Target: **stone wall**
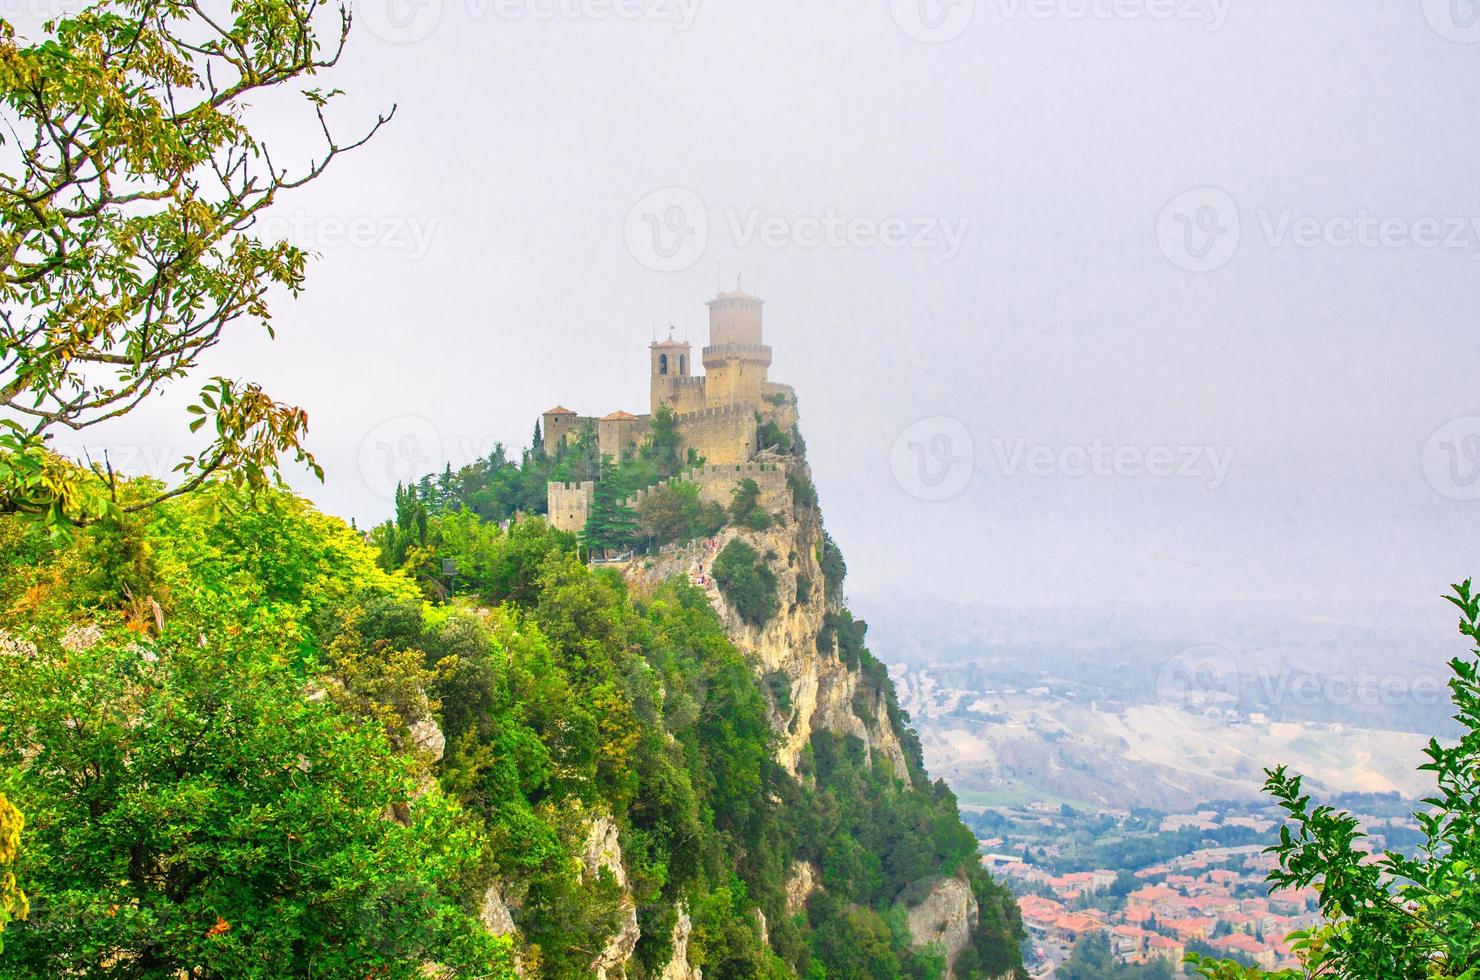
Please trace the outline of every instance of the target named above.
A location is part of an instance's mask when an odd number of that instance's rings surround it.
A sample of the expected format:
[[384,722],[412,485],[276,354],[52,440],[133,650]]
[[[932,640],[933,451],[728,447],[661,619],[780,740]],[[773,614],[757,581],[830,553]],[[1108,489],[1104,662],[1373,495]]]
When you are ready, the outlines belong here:
[[598,451],[602,456],[609,456],[615,461],[620,461],[626,451],[637,448],[647,437],[650,427],[650,417],[619,418],[605,417],[597,421]]
[[712,464],[731,464],[748,462],[757,451],[757,427],[754,408],[749,405],[736,405],[677,415],[676,419],[681,451],[686,455],[689,448]]
[[578,483],[564,483],[556,481],[547,483],[548,522],[556,529],[575,532],[581,531],[585,526],[594,496],[594,481],[585,481]]
[[785,468],[778,463],[745,463],[725,465],[707,464],[687,471],[651,487],[639,491],[625,502],[634,508],[647,496],[662,487],[666,487],[676,482],[688,482],[698,485],[700,502],[714,502],[726,507],[730,505],[735,488],[745,479],[754,479],[760,491],[759,506],[770,513],[791,511],[792,501]]
[[656,413],[659,407],[666,405],[676,414],[680,414],[700,411],[706,407],[706,378],[701,376],[658,375],[654,374],[651,383],[651,412]]

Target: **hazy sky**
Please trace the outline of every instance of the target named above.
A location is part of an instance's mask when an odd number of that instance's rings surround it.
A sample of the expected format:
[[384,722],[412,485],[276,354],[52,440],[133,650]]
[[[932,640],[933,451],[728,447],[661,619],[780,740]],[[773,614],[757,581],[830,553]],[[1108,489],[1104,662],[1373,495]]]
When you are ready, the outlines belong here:
[[[1480,66],[1480,7],[1467,0],[956,0],[762,2],[555,0],[370,0],[332,84],[350,91],[336,111],[346,135],[394,102],[398,115],[376,139],[280,208],[281,227],[320,250],[303,299],[279,306],[277,342],[241,334],[216,353],[207,370],[252,378],[308,410],[326,485],[296,481],[327,509],[368,523],[387,515],[393,476],[485,454],[495,439],[523,447],[538,413],[558,402],[584,413],[647,409],[647,342],[669,322],[702,345],[706,299],[737,276],[765,299],[773,378],[795,384],[824,512],[859,589],[898,588],[993,602],[1261,596],[1426,599],[1479,567],[1480,415],[1474,348],[1480,300],[1480,134],[1474,97]],[[98,441],[145,454],[179,452],[190,443],[163,403]],[[297,101],[260,111],[289,148],[311,133]]]

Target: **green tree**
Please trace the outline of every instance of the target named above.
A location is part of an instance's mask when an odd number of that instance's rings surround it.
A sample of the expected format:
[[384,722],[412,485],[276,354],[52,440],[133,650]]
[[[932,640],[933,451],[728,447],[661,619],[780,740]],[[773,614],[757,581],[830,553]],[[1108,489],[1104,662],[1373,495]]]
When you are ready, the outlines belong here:
[[1058,967],[1054,975],[1061,980],[1173,980],[1173,965],[1165,959],[1156,959],[1148,963],[1138,964],[1118,963],[1113,956],[1108,935],[1102,931],[1095,931],[1077,940],[1068,959]]
[[765,530],[770,524],[770,516],[759,506],[760,490],[755,480],[747,478],[740,481],[733,490],[730,511],[731,520],[738,526],[758,531]]
[[[296,294],[303,286],[306,254],[298,244],[263,239],[253,230],[266,207],[322,174],[336,156],[363,143],[388,117],[380,118],[364,136],[345,143],[332,136],[326,106],[335,92],[302,90],[326,137],[323,151],[299,171],[271,158],[261,135],[245,124],[246,109],[271,90],[296,85],[336,64],[349,30],[349,13],[342,7],[327,46],[318,29],[325,0],[259,0],[234,6],[228,18],[191,0],[104,0],[48,27],[39,42],[18,39],[11,24],[0,20],[0,93],[14,168],[0,176],[0,408],[0,511],[40,515],[53,524],[93,520],[119,507],[115,477],[103,459],[82,470],[50,452],[45,439],[58,431],[82,432],[130,411],[166,384],[186,376],[237,320],[271,326],[266,294],[274,287]],[[274,401],[255,384],[219,377],[208,382],[191,408],[190,431],[207,430],[209,441],[180,465],[180,485],[125,505],[135,511],[215,477],[260,486],[275,479],[284,454],[320,472],[302,442],[308,423],[304,411]]]
[[641,455],[655,464],[660,479],[674,475],[681,469],[684,462],[674,414],[669,406],[662,405],[653,415],[647,440],[643,446]]
[[0,953],[3,953],[3,934],[6,924],[17,919],[24,919],[28,912],[28,904],[25,894],[21,891],[11,870],[19,850],[21,832],[24,826],[24,820],[21,814],[4,796],[0,794]]
[[485,970],[508,956],[460,905],[459,891],[480,862],[480,846],[450,801],[417,788],[414,762],[392,751],[383,734],[305,696],[302,684],[273,651],[282,625],[239,623],[234,631],[185,620],[154,642],[102,640],[92,647],[67,650],[40,640],[34,656],[8,657],[0,668],[0,709],[10,721],[5,742],[6,791],[37,816],[20,864],[34,894],[31,921],[12,931],[5,952],[7,977],[49,977],[79,974],[165,976],[195,972],[218,976],[418,976],[422,961]]
[[[1474,928],[1480,917],[1480,775],[1480,645],[1469,656],[1452,658],[1449,688],[1462,734],[1451,748],[1432,738],[1424,753],[1429,760],[1418,769],[1434,774],[1436,792],[1414,816],[1425,836],[1414,856],[1390,850],[1374,861],[1357,843],[1365,836],[1354,815],[1325,805],[1313,805],[1300,777],[1280,767],[1268,771],[1265,789],[1288,814],[1278,843],[1268,849],[1279,862],[1269,876],[1273,890],[1318,886],[1322,924],[1293,934],[1291,943],[1309,975],[1406,980],[1473,977],[1480,973],[1480,936]],[[1473,643],[1480,643],[1480,599],[1466,579],[1445,598],[1461,611],[1459,631]],[[1271,976],[1252,967],[1189,956],[1202,976],[1222,980]],[[1294,977],[1302,974],[1289,971],[1272,976]]]
[[[616,480],[603,479],[596,482],[590,513],[581,534],[582,541],[589,550],[603,552],[623,550],[634,545],[638,535],[637,515],[625,502],[621,487]],[[610,469],[610,461],[608,457],[604,469]]]

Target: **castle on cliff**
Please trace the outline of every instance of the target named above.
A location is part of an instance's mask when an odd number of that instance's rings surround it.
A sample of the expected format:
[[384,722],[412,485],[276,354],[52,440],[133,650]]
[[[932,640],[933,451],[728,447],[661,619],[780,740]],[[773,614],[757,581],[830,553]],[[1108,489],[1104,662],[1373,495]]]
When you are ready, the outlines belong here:
[[[738,287],[709,301],[709,344],[701,350],[703,375],[694,375],[691,344],[670,337],[649,345],[650,411],[642,416],[619,410],[600,417],[582,416],[561,405],[542,413],[542,442],[546,454],[553,454],[562,443],[589,427],[595,432],[599,454],[617,459],[641,445],[648,435],[653,417],[664,406],[672,412],[682,455],[692,451],[710,467],[750,467],[760,448],[758,434],[762,420],[796,404],[792,387],[768,380],[772,349],[763,342],[762,300]],[[587,482],[566,484],[553,482],[548,485],[548,508],[551,524],[567,531],[584,527],[594,485]]]

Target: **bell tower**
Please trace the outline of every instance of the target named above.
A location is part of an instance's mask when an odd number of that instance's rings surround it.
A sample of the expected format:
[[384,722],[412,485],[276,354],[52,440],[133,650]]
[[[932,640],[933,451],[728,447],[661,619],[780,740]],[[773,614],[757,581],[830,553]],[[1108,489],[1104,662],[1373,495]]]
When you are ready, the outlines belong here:
[[650,403],[652,412],[656,413],[660,406],[666,405],[676,413],[693,411],[703,407],[703,391],[704,379],[692,376],[692,351],[689,342],[674,340],[671,330],[667,340],[650,343]]

